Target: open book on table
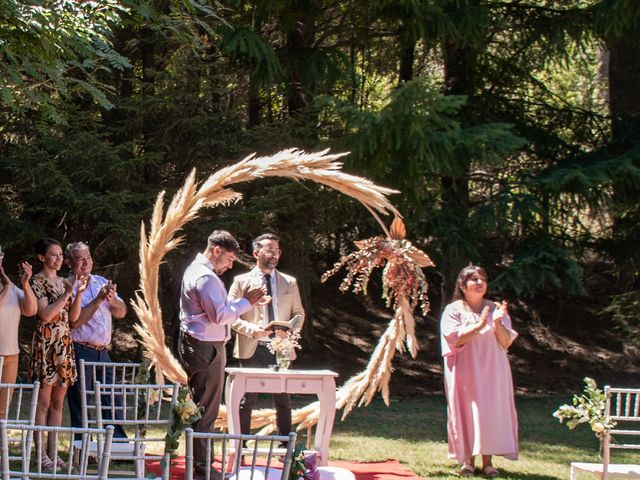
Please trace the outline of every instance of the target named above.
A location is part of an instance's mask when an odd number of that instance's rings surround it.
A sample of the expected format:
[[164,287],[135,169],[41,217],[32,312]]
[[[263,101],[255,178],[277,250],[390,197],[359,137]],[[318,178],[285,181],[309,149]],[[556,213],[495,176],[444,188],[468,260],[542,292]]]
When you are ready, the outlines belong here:
[[303,321],[302,315],[298,314],[293,317],[287,321],[272,321],[267,324],[264,328],[264,330],[269,330],[282,329],[286,330],[297,331],[301,329]]

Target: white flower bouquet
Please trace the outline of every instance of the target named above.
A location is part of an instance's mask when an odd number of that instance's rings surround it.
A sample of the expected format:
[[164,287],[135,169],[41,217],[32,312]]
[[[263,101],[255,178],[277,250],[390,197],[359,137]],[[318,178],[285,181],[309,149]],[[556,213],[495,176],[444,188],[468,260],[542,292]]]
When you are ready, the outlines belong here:
[[287,336],[283,337],[278,336],[277,334],[272,337],[267,345],[267,347],[271,353],[275,354],[276,358],[277,368],[285,370],[288,368],[292,358],[294,350],[297,348],[302,348],[299,342],[300,338],[300,335],[298,331],[294,331]]

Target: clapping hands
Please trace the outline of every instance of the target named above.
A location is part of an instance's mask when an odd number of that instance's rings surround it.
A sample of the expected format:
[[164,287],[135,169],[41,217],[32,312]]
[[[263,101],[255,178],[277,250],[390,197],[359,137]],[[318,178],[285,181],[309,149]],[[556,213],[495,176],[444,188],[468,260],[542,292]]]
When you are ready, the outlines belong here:
[[245,292],[244,297],[249,301],[251,305],[254,305],[260,301],[266,294],[266,288],[264,286],[252,289]]
[[116,297],[117,289],[117,285],[110,280],[109,280],[107,284],[100,289],[99,296],[101,300],[110,302]]
[[32,268],[31,264],[25,261],[22,261],[19,266],[21,273],[20,279],[22,286],[26,285],[29,281],[32,275]]
[[270,295],[266,295],[266,293],[256,304],[259,306],[264,306],[271,302],[272,301],[272,297]]
[[88,288],[90,277],[90,275],[81,275],[72,273],[65,281],[65,294],[70,297],[73,293],[74,286],[76,286],[76,294],[81,294]]
[[[32,267],[30,263],[24,261],[19,264],[19,273],[20,281],[23,286],[28,283],[32,275]],[[7,275],[2,266],[0,264],[0,281],[5,287],[13,283]]]
[[497,322],[501,323],[503,318],[508,314],[508,306],[507,302],[503,300],[503,301],[497,304],[495,311],[494,318],[494,322],[499,323]]
[[77,293],[81,293],[85,291],[87,289],[89,285],[90,275],[76,275],[77,289]]
[[107,299],[110,302],[115,299],[117,291],[117,284],[113,283],[110,279],[107,285],[108,290]]

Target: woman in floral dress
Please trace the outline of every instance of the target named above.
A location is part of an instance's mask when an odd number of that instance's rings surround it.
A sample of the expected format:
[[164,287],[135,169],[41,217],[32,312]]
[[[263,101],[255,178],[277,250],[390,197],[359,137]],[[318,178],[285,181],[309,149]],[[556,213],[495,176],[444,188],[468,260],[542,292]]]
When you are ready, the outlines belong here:
[[[73,322],[78,318],[81,310],[81,297],[88,284],[88,279],[75,277],[66,280],[56,275],[63,263],[63,253],[61,244],[57,240],[45,238],[36,243],[36,255],[43,268],[31,278],[31,285],[37,299],[38,308],[36,329],[33,336],[30,372],[32,380],[38,380],[41,384],[37,404],[36,425],[61,426],[64,400],[68,386],[75,383],[77,377],[75,357],[69,324],[70,318]],[[58,468],[65,468],[65,463],[55,453],[54,439],[50,437],[47,451],[42,453],[43,468],[52,468],[53,462],[52,457],[57,459]],[[77,282],[76,297],[72,298],[74,286]]]

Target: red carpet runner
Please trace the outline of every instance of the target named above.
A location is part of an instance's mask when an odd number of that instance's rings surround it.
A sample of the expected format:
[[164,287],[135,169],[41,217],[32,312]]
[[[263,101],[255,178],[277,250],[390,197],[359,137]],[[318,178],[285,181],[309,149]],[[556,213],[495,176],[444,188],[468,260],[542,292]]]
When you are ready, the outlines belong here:
[[[330,465],[347,469],[354,473],[357,480],[421,480],[418,476],[412,472],[395,460],[388,460],[383,462],[359,462],[331,461]],[[171,471],[171,480],[184,480],[184,457],[179,457],[174,459]],[[147,461],[147,468],[148,472],[160,475],[160,471],[159,462]]]

